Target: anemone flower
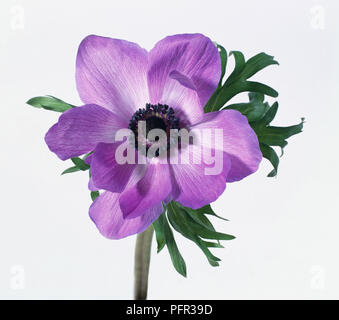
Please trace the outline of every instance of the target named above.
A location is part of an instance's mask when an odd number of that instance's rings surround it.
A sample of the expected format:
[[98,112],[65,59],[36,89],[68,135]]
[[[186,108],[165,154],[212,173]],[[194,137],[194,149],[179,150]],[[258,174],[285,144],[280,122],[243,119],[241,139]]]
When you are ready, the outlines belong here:
[[[198,208],[215,201],[224,191],[227,183],[240,180],[256,171],[262,158],[257,137],[249,125],[246,117],[236,110],[227,110],[204,113],[204,106],[218,86],[221,71],[221,63],[218,49],[210,39],[200,34],[181,34],[167,37],[160,41],[149,52],[132,42],[92,35],[85,38],[79,46],[76,63],[76,80],[78,92],[84,105],[64,112],[47,133],[45,139],[49,148],[62,160],[92,152],[87,159],[91,171],[90,190],[104,190],[90,207],[89,214],[101,233],[107,238],[118,239],[142,232],[159,217],[163,209],[162,204],[174,200],[187,207]],[[173,129],[185,129],[189,132],[204,129],[222,129],[221,143],[205,148],[212,152],[220,151],[222,155],[222,167],[217,174],[207,175],[205,171],[209,164],[202,162],[172,163],[168,161],[170,142],[165,147],[165,152],[157,153],[152,157],[146,157],[139,152],[137,140],[129,140],[126,148],[144,161],[132,163],[119,163],[115,156],[117,150],[127,141],[116,139],[117,132],[122,129],[127,129],[138,137],[138,121],[145,121],[147,131],[160,128],[167,133]],[[189,158],[194,158],[203,141],[198,139],[198,142],[189,147],[177,147],[178,153]]]

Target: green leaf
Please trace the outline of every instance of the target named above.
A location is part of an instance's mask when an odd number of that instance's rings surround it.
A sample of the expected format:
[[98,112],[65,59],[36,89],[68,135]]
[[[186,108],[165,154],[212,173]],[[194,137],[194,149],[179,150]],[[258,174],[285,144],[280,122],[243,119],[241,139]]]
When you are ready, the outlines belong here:
[[231,235],[227,235],[222,233],[216,232],[213,226],[204,214],[195,210],[190,208],[184,207],[176,202],[172,201],[167,205],[168,213],[168,218],[170,222],[174,229],[180,233],[185,237],[195,242],[198,246],[203,252],[207,258],[209,263],[213,266],[218,266],[220,259],[215,256],[210,252],[208,248],[211,247],[218,248],[223,247],[218,243],[208,242],[203,240],[202,238],[208,239],[221,240],[230,240],[235,238]]
[[214,104],[219,92],[222,87],[222,84],[224,76],[226,72],[227,60],[228,60],[227,53],[224,47],[216,43],[220,56],[221,62],[221,75],[218,86],[216,90],[212,95],[209,100],[206,104],[205,109],[207,109],[211,108]]
[[[287,139],[296,134],[302,132],[304,120],[303,117],[299,124],[286,127],[269,126],[277,114],[278,106],[277,101],[271,106],[264,100],[265,96],[278,97],[278,92],[272,88],[262,83],[248,80],[258,72],[271,65],[278,65],[278,62],[274,60],[274,57],[262,52],[252,57],[246,61],[244,55],[238,51],[232,51],[229,55],[234,57],[235,63],[234,69],[223,85],[222,80],[225,74],[225,70],[226,64],[222,64],[222,76],[216,90],[210,98],[204,108],[205,112],[216,111],[222,109],[233,109],[238,111],[247,117],[250,125],[257,135],[263,157],[269,160],[273,166],[273,170],[267,176],[272,177],[276,175],[279,163],[279,158],[272,147],[281,147],[281,156],[283,155],[284,149],[288,143]],[[232,104],[227,106],[224,105],[232,98],[239,93],[249,91],[249,102]]]
[[208,229],[212,231],[216,231],[215,230],[212,224],[209,220],[205,215],[198,212],[190,208],[185,207],[185,209],[184,209],[187,213],[192,219],[203,227]]
[[264,158],[265,158],[270,161],[274,169],[266,176],[271,177],[273,177],[277,175],[278,168],[279,162],[279,158],[274,150],[274,149],[267,145],[262,143],[260,143],[260,148]]
[[254,56],[247,61],[245,69],[244,69],[242,74],[244,78],[248,79],[263,69],[271,65],[278,65],[280,64],[276,61],[275,61],[273,56],[268,55],[262,52]]
[[278,110],[278,102],[275,102],[268,110],[262,119],[259,121],[252,123],[251,125],[254,129],[255,130],[260,130],[266,126],[267,126],[272,122],[276,115]]
[[268,126],[261,129],[260,133],[264,135],[265,134],[280,136],[285,138],[286,139],[296,134],[300,133],[303,127],[304,120],[303,118],[299,124],[285,127]]
[[274,146],[279,146],[283,151],[283,148],[287,145],[287,141],[285,140],[283,136],[270,134],[264,134],[260,133],[259,135],[258,133],[258,138],[259,142],[267,145]]
[[269,104],[254,100],[248,103],[243,103],[233,104],[225,107],[224,109],[230,109],[237,110],[247,117],[248,121],[250,122],[260,120],[268,110],[269,108]]
[[231,235],[222,233],[216,231],[210,221],[200,212],[190,208],[184,207],[180,204],[176,202],[172,201],[168,205],[168,215],[172,211],[173,215],[175,213],[177,217],[181,216],[180,217],[179,225],[186,224],[188,225],[190,229],[194,231],[194,233],[202,238],[208,239],[221,240],[233,240],[235,237]]
[[153,226],[155,231],[157,244],[157,253],[158,253],[163,249],[166,244],[165,237],[162,226],[160,223],[159,219],[154,222],[153,221]]
[[220,55],[221,61],[221,76],[219,82],[218,87],[221,87],[222,86],[222,82],[225,74],[226,73],[226,69],[228,57],[227,52],[224,47],[218,44],[217,43],[217,47]]
[[[277,175],[278,168],[279,162],[279,158],[276,153],[272,146],[279,146],[281,149],[281,156],[283,155],[284,149],[288,143],[287,139],[296,134],[302,132],[304,121],[304,117],[299,124],[285,127],[270,126],[270,124],[276,116],[279,106],[276,101],[266,112],[262,118],[258,120],[250,122],[251,127],[256,133],[260,144],[260,148],[264,158],[268,159],[272,163],[273,169],[268,175],[268,177],[273,177]],[[251,96],[252,99],[262,99],[262,97],[258,97]]]
[[63,171],[61,175],[76,172],[81,171],[85,171],[89,169],[90,167],[91,166],[87,165],[83,159],[77,158],[73,157],[75,158],[71,158],[71,160],[75,166],[69,168]]
[[91,191],[90,195],[93,202],[94,201],[95,201],[98,196],[100,195],[99,191]]
[[241,52],[237,51],[231,51],[229,56],[233,55],[235,62],[235,67],[233,71],[226,81],[225,84],[225,86],[227,86],[233,82],[241,73],[244,69],[246,64],[245,61],[244,55]]
[[73,157],[75,158],[71,158],[71,160],[75,165],[77,167],[82,171],[85,171],[89,169],[91,167],[87,164],[86,164],[84,160],[79,158]]
[[279,158],[274,149],[267,145],[268,144],[260,143],[260,149],[262,153],[263,157],[270,161],[273,167],[273,170],[266,176],[271,177],[277,176],[279,163]]
[[204,109],[205,112],[209,112],[214,110],[214,106],[217,98],[219,94],[222,89],[222,87],[218,87],[214,93],[212,95],[206,104],[204,108]]
[[214,256],[209,250],[207,246],[203,240],[197,235],[192,224],[192,221],[194,224],[194,220],[189,217],[184,210],[177,206],[175,202],[171,201],[167,206],[168,210],[168,218],[170,222],[174,229],[180,233],[185,237],[193,241],[198,245],[205,255],[212,266],[219,266],[218,262],[220,259]]
[[184,260],[179,251],[177,246],[171,229],[168,223],[165,213],[162,213],[158,220],[157,220],[155,224],[153,222],[153,226],[155,226],[155,230],[157,228],[162,230],[163,236],[164,236],[166,245],[170,254],[170,255],[173,265],[177,271],[179,273],[185,277],[186,277],[187,273],[186,272],[186,265]]
[[32,98],[31,99],[27,101],[27,104],[37,108],[41,108],[52,111],[59,112],[63,112],[67,110],[75,107],[76,106],[67,103],[57,98],[47,95],[49,96],[40,96]]
[[278,97],[278,92],[272,88],[264,84],[257,82],[249,81],[247,81],[243,83],[238,83],[236,87],[234,84],[234,87],[237,93],[248,91],[251,92],[256,92],[260,93],[273,97]]
[[265,96],[263,94],[256,92],[249,92],[249,94],[248,94],[250,102],[264,102],[264,100]]
[[[211,215],[223,220],[228,221],[228,219],[222,217],[216,214],[213,210],[211,206],[212,205],[208,205],[204,206],[198,209],[194,210],[194,211],[198,213],[203,214]],[[193,210],[192,208],[191,210]]]
[[235,68],[222,87],[218,87],[217,89],[205,106],[205,112],[208,112],[220,110],[228,101],[236,95],[242,92],[254,92],[274,97],[278,97],[278,92],[272,88],[264,84],[258,82],[248,81],[248,79],[269,65],[278,64],[272,57],[264,53],[261,53],[251,58],[245,62],[245,59],[242,53],[238,51],[233,51],[229,53],[235,58]]
[[202,238],[206,239],[219,240],[232,240],[236,238],[232,235],[227,234],[211,230],[211,229],[202,224],[197,223],[192,225],[192,230]]
[[218,242],[211,242],[203,241],[204,245],[209,248],[209,247],[214,248],[224,248],[224,246],[223,246]]
[[80,171],[80,169],[76,166],[72,166],[74,167],[71,167],[63,171],[61,174],[62,175],[75,172]]
[[257,135],[260,144],[261,143],[270,146],[280,146],[283,156],[283,150],[288,143],[287,139],[296,134],[302,132],[304,121],[303,117],[300,123],[296,125],[285,127],[269,126],[270,122],[274,119],[278,109],[278,104],[276,101],[261,120],[251,123],[252,128],[253,128]]
[[[223,248],[218,239],[225,240],[230,240],[235,238],[233,236],[217,232],[209,220],[205,215],[212,215],[218,217],[214,212],[210,205],[208,205],[196,210],[183,206],[176,202],[172,201],[164,207],[164,211],[157,221],[153,222],[153,226],[156,234],[156,238],[159,252],[163,249],[165,245],[167,246],[174,266],[180,274],[186,275],[186,265],[176,245],[172,231],[168,222],[169,221],[172,227],[186,238],[195,242],[205,255],[211,266],[218,266],[220,259],[212,254],[209,248]],[[210,241],[205,241],[204,239],[218,240],[216,242]],[[167,216],[166,213],[166,206],[167,208]]]
[[[188,207],[184,207],[182,206],[178,203],[175,204],[180,207],[181,207],[189,214],[192,219],[202,226],[212,231],[215,231],[215,229],[211,222],[209,220],[205,215],[205,214],[209,214],[219,218],[227,221],[227,219],[222,218],[216,215],[212,209],[210,205],[195,210]],[[221,241],[217,240],[217,243],[214,243],[213,242],[214,246],[211,245],[210,247],[214,247],[221,248],[220,242]],[[208,212],[210,213],[205,213]],[[206,246],[209,247],[208,245]]]
[[92,151],[88,153],[83,156],[82,160],[86,160],[92,153],[93,155],[93,151]]

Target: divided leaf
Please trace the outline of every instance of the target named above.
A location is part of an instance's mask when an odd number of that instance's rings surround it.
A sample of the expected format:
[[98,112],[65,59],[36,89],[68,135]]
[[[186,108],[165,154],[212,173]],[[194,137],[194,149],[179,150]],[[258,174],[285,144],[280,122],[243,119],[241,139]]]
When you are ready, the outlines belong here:
[[302,132],[304,120],[302,117],[300,124],[285,127],[271,126],[270,125],[277,113],[279,105],[277,101],[271,106],[266,102],[264,102],[264,95],[256,92],[250,92],[249,97],[250,103],[233,104],[225,107],[224,109],[232,109],[237,110],[247,117],[250,125],[257,135],[263,157],[269,160],[273,166],[273,170],[268,175],[268,177],[273,177],[277,175],[277,173],[279,162],[279,158],[275,151],[272,147],[277,146],[281,148],[281,156],[283,155],[283,151],[286,145],[288,144],[287,139],[294,135]]
[[207,246],[203,243],[202,239],[198,236],[196,234],[189,223],[193,221],[187,221],[183,210],[177,211],[178,208],[174,206],[172,207],[171,202],[168,206],[168,218],[172,226],[176,231],[180,233],[185,237],[195,242],[201,249],[206,256],[209,262],[213,266],[218,266],[220,259],[214,256],[209,250]]
[[[159,218],[153,224],[156,233],[156,237],[158,242],[158,253],[164,246],[163,239],[168,249],[173,265],[177,271],[177,272],[186,277],[186,265],[184,260],[179,251],[173,235],[173,233],[168,223],[165,212],[163,212]],[[159,245],[160,242],[160,247]]]
[[168,213],[168,218],[174,229],[185,237],[195,242],[203,252],[212,266],[218,266],[220,259],[213,255],[208,248],[213,247],[218,248],[222,247],[219,242],[216,243],[203,241],[203,239],[222,240],[230,240],[234,239],[234,236],[218,232],[216,232],[212,224],[204,214],[196,210],[185,207],[176,202],[172,201],[167,205]]
[[[236,95],[242,92],[255,92],[274,97],[278,97],[278,92],[266,85],[258,82],[248,81],[253,75],[270,65],[277,64],[279,63],[273,59],[275,58],[264,53],[260,53],[251,58],[246,62],[243,54],[238,51],[233,51],[229,53],[235,58],[235,66],[233,71],[225,82],[224,85],[220,86],[222,79],[221,79],[218,87],[205,106],[205,112],[208,112],[220,110],[228,101]],[[252,113],[252,117],[257,115]],[[223,69],[222,71],[222,77],[224,74]],[[236,106],[239,107],[244,108],[244,106]],[[251,108],[254,108],[252,104]]]
[[[196,210],[183,206],[176,202],[172,201],[164,207],[164,211],[157,221],[153,222],[153,226],[156,234],[157,246],[157,251],[159,252],[167,245],[175,269],[181,274],[186,276],[186,265],[177,247],[170,225],[178,232],[188,239],[196,243],[205,255],[209,263],[213,266],[218,266],[220,259],[212,254],[209,248],[223,248],[219,241],[220,240],[230,240],[234,239],[234,236],[222,233],[216,231],[212,224],[206,216],[207,215],[211,215],[223,219],[215,214],[210,205],[208,205]],[[204,240],[216,240],[216,242]]]
[[207,205],[195,210],[191,209],[192,210],[199,214],[202,214],[211,215],[223,220],[228,221],[228,219],[221,217],[215,213],[211,207],[210,203],[209,205]]

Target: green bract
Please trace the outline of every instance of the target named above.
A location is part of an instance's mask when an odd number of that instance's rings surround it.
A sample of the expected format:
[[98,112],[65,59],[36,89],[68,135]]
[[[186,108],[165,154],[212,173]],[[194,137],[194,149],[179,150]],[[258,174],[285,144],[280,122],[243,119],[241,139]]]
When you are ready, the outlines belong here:
[[[272,146],[280,146],[283,155],[283,150],[287,143],[286,139],[302,131],[304,120],[302,117],[300,124],[286,127],[269,126],[277,114],[278,106],[278,101],[271,106],[265,101],[265,96],[278,97],[278,92],[266,85],[258,82],[248,81],[248,79],[264,68],[271,65],[278,65],[273,56],[268,55],[264,53],[259,53],[245,62],[244,55],[238,51],[234,51],[230,53],[235,58],[235,66],[233,71],[227,79],[223,81],[224,76],[226,72],[227,60],[227,54],[225,49],[221,46],[217,45],[221,57],[222,71],[221,78],[217,89],[205,106],[205,112],[216,111],[226,109],[232,109],[237,110],[247,117],[249,123],[257,135],[260,144],[260,148],[264,158],[268,159],[272,163],[273,169],[268,175],[268,177],[276,176],[279,163],[279,158]],[[237,94],[245,91],[249,92],[249,102],[226,105],[229,100]]]
[[27,101],[27,104],[37,108],[41,108],[52,111],[61,112],[67,111],[67,110],[76,107],[52,96],[48,95],[49,96],[42,96],[31,98],[31,99]]
[[[207,215],[212,215],[221,219],[224,219],[217,216],[209,205],[196,210],[183,206],[177,202],[172,201],[165,206],[164,207],[164,211],[158,220],[153,224],[156,234],[158,249],[158,254],[166,245],[169,252],[174,266],[177,271],[184,276],[186,276],[186,266],[184,260],[179,251],[169,224],[178,232],[188,239],[194,241],[203,252],[211,266],[218,266],[220,259],[213,255],[209,249],[210,248],[224,248],[220,243],[220,240],[231,240],[235,238],[234,236],[218,232],[214,228]],[[213,241],[207,241],[204,239],[211,240]]]
[[261,53],[253,57],[246,62],[242,53],[238,51],[232,51],[229,55],[233,55],[235,60],[235,68],[223,85],[223,78],[225,74],[227,63],[227,57],[226,50],[219,45],[218,46],[222,63],[222,72],[220,81],[217,89],[211,97],[204,108],[206,112],[216,111],[221,109],[230,99],[239,93],[244,92],[258,92],[269,96],[276,97],[278,96],[278,92],[266,85],[258,82],[249,81],[247,80],[259,71],[272,64],[278,64],[278,62],[274,60],[272,56],[266,55],[265,53]]
[[90,166],[89,165],[85,163],[84,158],[85,160],[86,156],[82,159],[78,157],[72,158],[71,159],[71,160],[75,166],[73,166],[67,169],[62,172],[62,176],[64,174],[71,173],[79,171],[84,171],[89,170]]

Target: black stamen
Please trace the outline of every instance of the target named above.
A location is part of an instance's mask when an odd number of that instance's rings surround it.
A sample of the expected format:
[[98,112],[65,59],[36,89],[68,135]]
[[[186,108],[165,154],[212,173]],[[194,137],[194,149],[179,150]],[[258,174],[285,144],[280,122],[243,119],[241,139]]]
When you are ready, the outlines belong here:
[[[135,138],[135,147],[138,148],[138,121],[146,121],[146,136],[142,138],[146,141],[146,151],[150,147],[147,144],[147,136],[150,130],[155,129],[160,129],[166,132],[167,136],[167,147],[166,145],[165,150],[170,148],[171,143],[169,138],[170,130],[173,129],[179,129],[179,118],[175,117],[174,109],[166,105],[160,104],[154,105],[147,103],[144,108],[139,108],[133,115],[129,123],[128,128],[133,131]],[[159,149],[155,153],[155,157],[159,156]],[[159,142],[159,137],[154,140]]]

